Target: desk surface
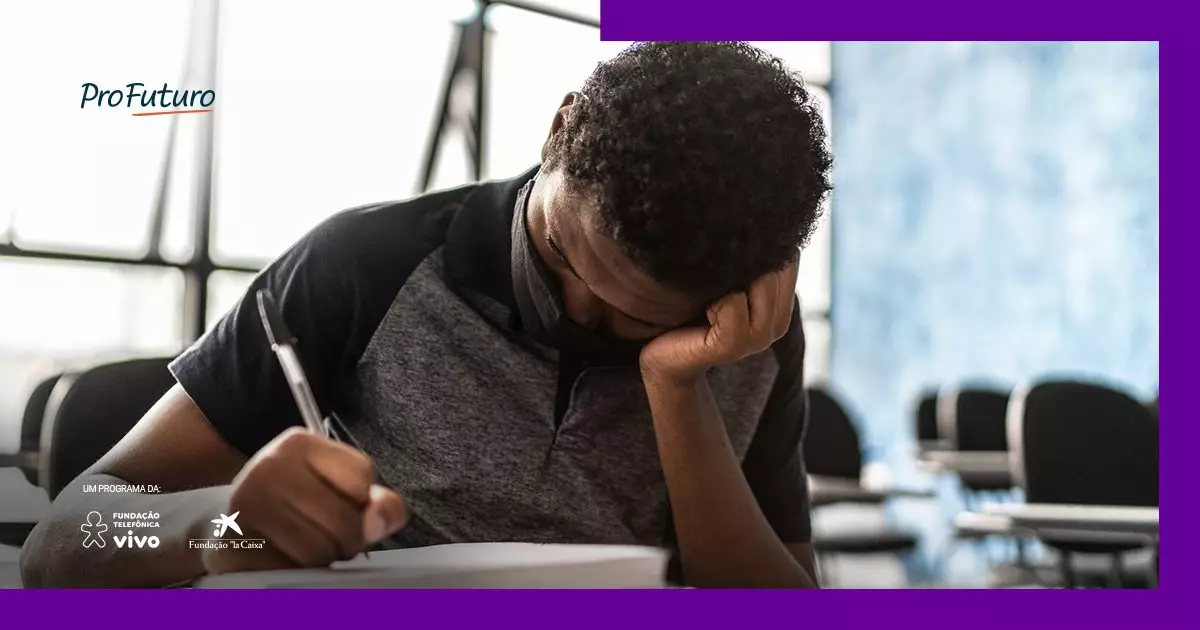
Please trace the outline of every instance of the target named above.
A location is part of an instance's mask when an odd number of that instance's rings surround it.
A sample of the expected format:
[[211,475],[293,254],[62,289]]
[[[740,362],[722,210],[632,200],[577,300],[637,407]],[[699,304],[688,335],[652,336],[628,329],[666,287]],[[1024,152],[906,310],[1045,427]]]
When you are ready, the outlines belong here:
[[835,503],[880,503],[889,498],[900,497],[909,497],[926,498],[934,496],[933,491],[884,487],[877,487],[865,486],[854,480],[817,476],[809,476],[810,501],[813,506]]
[[880,492],[866,489],[854,480],[823,477],[809,477],[809,483],[810,503],[814,506],[825,505],[835,503],[879,503],[886,499],[886,495]]
[[1005,517],[1011,520],[1014,526],[1031,528],[1040,530],[1055,529],[1155,535],[1158,533],[1159,511],[1157,507],[1111,506],[1045,504],[986,504],[982,510],[984,514]]
[[1009,453],[1005,451],[967,451],[945,450],[926,450],[921,453],[924,460],[938,467],[955,472],[1000,472],[1007,473],[1009,469]]

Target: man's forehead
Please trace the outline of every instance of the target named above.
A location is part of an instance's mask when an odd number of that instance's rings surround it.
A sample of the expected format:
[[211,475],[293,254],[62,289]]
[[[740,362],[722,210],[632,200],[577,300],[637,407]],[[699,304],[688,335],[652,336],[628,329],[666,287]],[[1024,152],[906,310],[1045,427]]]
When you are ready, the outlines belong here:
[[[692,316],[695,310],[702,306],[699,301],[656,280],[637,266],[600,220],[594,200],[591,206],[574,204],[577,197],[565,195],[547,201],[545,209],[547,224],[552,236],[563,241],[562,246],[569,250],[564,252],[573,266],[583,267],[575,271],[594,277],[584,279],[598,296],[622,310],[631,310],[624,307],[637,307],[633,315],[640,319],[675,320]],[[621,295],[614,295],[619,288]]]

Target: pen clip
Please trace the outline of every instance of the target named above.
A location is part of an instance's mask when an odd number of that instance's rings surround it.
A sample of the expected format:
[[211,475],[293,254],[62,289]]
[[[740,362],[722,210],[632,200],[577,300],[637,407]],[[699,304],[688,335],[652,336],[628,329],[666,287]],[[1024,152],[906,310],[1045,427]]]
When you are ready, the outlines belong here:
[[259,313],[270,343],[272,347],[294,344],[295,339],[285,321],[278,305],[269,289],[259,289],[256,295]]
[[336,412],[332,412],[325,417],[323,422],[328,431],[328,437],[334,438],[349,444],[359,451],[365,452],[365,451],[346,427]]
[[311,431],[328,436],[328,427],[322,420],[322,415],[298,355],[293,347],[294,339],[284,320],[283,315],[277,303],[269,290],[264,288],[257,291],[256,295],[259,314],[272,349],[278,359],[305,426]]

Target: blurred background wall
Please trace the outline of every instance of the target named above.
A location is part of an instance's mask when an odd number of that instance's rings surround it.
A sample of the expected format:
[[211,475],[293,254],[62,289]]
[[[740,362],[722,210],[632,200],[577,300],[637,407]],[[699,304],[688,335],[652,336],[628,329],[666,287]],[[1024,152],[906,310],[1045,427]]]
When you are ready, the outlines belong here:
[[1154,397],[1158,376],[1158,49],[1157,43],[1051,43],[835,43],[834,143],[837,196],[834,201],[831,379],[857,410],[874,455],[882,457],[913,440],[909,416],[912,399],[922,386],[978,378],[1013,385],[1054,372],[1109,379],[1145,397]]

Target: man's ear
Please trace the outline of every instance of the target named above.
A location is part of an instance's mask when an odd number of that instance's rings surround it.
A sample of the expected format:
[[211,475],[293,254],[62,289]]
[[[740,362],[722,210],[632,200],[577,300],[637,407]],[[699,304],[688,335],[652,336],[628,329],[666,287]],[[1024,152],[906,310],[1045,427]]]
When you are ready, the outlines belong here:
[[556,134],[560,133],[571,113],[572,109],[583,97],[581,93],[577,92],[570,92],[564,96],[563,100],[556,112],[553,119],[550,131],[542,149],[541,158],[543,163],[547,160],[551,143]]

